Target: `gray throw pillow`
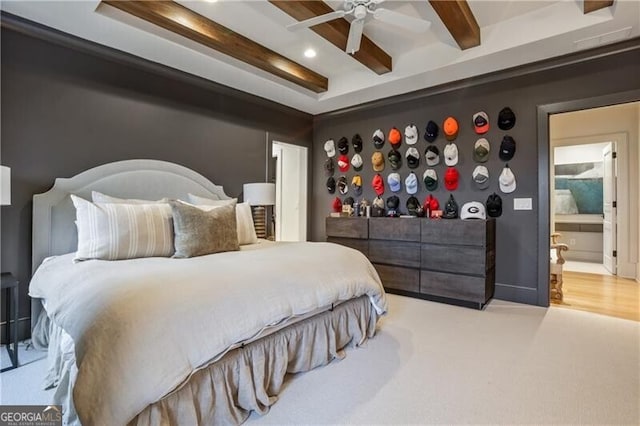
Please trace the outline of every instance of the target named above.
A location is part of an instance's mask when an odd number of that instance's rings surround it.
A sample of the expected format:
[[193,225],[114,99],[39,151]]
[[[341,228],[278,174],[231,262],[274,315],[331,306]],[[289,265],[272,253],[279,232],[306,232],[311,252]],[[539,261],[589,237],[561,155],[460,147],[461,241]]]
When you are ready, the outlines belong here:
[[173,258],[186,258],[221,252],[239,250],[236,219],[235,204],[216,208],[210,211],[204,211],[198,208],[176,201],[171,201],[170,204],[173,216],[175,253]]

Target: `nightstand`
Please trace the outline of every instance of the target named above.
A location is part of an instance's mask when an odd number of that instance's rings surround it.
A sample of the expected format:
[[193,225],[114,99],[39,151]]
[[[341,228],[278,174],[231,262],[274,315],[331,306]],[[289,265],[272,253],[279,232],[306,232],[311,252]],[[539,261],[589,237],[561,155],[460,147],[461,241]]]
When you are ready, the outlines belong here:
[[[18,287],[19,281],[10,273],[1,273],[1,291],[8,290],[8,296],[6,300],[7,326],[7,351],[8,351],[12,366],[10,367],[3,368],[0,372],[2,372],[13,369],[18,367]],[[13,346],[11,350],[11,342]]]

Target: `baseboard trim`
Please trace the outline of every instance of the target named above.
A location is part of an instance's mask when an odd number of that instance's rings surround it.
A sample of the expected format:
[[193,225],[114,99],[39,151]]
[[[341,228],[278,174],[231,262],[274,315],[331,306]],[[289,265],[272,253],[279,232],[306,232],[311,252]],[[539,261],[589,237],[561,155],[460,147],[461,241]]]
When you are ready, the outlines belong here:
[[543,306],[545,307],[549,306],[548,301],[546,305],[538,305],[538,292],[536,288],[525,287],[510,285],[509,284],[495,283],[495,289],[494,298],[502,300],[533,305]]
[[[31,338],[31,317],[24,317],[18,319],[18,337],[20,341]],[[6,344],[7,332],[7,322],[0,323],[0,341],[2,344]]]

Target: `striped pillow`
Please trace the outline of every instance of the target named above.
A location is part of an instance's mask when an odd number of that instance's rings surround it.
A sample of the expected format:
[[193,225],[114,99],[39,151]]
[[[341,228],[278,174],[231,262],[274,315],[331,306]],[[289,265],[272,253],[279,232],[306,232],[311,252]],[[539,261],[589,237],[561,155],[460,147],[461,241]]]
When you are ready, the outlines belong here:
[[167,204],[139,204],[93,203],[71,194],[71,198],[76,209],[76,223],[78,231],[78,248],[73,261],[78,261],[92,259],[115,260],[145,257],[170,257],[174,254],[173,228],[171,207]]

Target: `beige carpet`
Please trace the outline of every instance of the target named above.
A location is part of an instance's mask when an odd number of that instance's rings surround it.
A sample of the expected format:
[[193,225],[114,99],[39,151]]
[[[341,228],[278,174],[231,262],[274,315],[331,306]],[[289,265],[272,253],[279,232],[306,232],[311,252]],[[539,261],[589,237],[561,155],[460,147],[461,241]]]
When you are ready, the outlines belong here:
[[[640,424],[640,323],[558,308],[545,309],[494,300],[484,312],[398,296],[390,295],[390,314],[381,321],[379,334],[362,348],[348,350],[346,359],[307,373],[291,377],[279,400],[265,417],[252,416],[247,424],[479,424]],[[42,393],[38,392],[43,361],[38,361],[1,375],[1,403],[36,403]]]

